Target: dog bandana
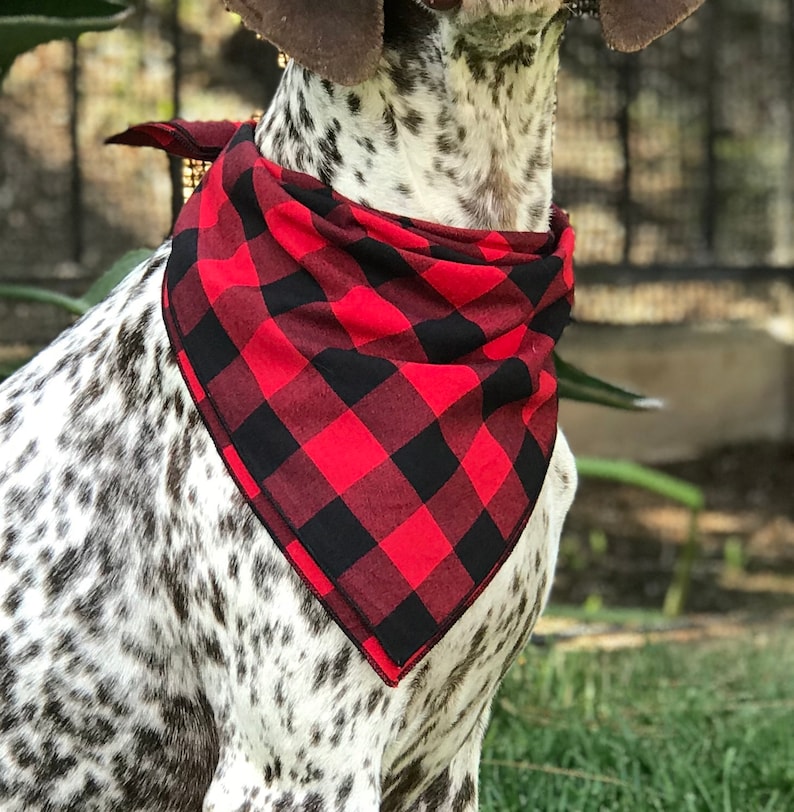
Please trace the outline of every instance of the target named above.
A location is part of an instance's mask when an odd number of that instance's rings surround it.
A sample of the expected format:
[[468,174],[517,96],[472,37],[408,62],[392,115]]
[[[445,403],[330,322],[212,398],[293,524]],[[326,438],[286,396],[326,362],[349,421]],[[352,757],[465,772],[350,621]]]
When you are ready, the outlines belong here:
[[254,125],[215,125],[212,133],[184,123],[149,125],[117,140],[156,144],[196,158],[213,157],[228,140],[176,222],[163,291],[164,320],[184,379],[229,472],[286,557],[387,684],[395,686],[473,602],[514,548],[540,492],[556,437],[557,385],[551,352],[568,320],[573,293],[573,233],[564,214],[555,208],[548,234],[461,230],[378,212],[349,201],[311,177],[281,168],[262,158],[254,142]]

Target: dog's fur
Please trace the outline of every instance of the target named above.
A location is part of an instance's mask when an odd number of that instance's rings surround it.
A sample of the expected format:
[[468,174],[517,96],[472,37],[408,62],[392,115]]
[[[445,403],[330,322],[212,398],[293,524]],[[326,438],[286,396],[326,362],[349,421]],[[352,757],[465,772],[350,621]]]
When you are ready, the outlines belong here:
[[[532,629],[548,595],[561,527],[575,488],[574,459],[560,434],[540,499],[517,548],[471,609],[397,688],[388,689],[303,585],[242,499],[206,433],[175,365],[159,311],[161,276],[169,251],[167,243],[102,303],[0,388],[0,807],[5,812],[103,810],[301,812],[471,812],[477,808],[478,755],[493,693]],[[390,0],[386,6],[386,44],[373,77],[349,89],[292,64],[256,136],[262,153],[285,166],[315,175],[347,196],[381,209],[464,227],[545,230],[549,218],[555,74],[566,13],[559,0],[464,0],[462,10],[438,17],[414,0]]]

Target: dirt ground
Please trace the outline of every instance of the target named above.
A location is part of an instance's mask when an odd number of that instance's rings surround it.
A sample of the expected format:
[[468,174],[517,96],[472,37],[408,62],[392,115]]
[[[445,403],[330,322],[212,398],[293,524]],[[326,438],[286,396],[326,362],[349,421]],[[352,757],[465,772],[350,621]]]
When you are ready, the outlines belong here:
[[[660,467],[666,472],[699,485],[705,492],[706,508],[699,517],[701,551],[694,569],[687,611],[710,613],[740,612],[759,617],[794,608],[794,443],[750,445],[723,449],[698,460]],[[672,576],[673,566],[689,531],[690,512],[642,490],[600,481],[583,480],[564,533],[552,600],[558,603],[581,605],[589,598],[608,607],[660,608]]]

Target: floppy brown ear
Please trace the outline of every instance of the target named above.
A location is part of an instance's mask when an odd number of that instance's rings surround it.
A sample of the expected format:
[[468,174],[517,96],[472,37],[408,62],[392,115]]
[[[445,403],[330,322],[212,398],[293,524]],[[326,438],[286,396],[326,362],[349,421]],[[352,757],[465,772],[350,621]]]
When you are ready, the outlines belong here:
[[623,52],[630,52],[639,50],[674,27],[698,8],[705,0],[600,0],[600,19],[605,40],[609,46]]
[[245,25],[286,52],[298,62],[310,70],[331,81],[346,85],[358,84],[374,73],[382,51],[384,23],[383,0],[224,0],[228,9],[240,15]]

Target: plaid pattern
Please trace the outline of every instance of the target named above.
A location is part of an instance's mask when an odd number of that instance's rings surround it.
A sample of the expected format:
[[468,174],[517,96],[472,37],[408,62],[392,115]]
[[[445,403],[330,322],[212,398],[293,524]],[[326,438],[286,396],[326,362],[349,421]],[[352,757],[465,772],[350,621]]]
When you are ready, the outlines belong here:
[[454,229],[368,210],[343,198],[313,178],[282,169],[259,156],[250,123],[242,125],[215,162],[177,221],[163,292],[164,318],[183,376],[231,474],[288,559],[388,685],[395,685],[471,604],[510,553],[527,522],[543,482],[556,435],[557,387],[551,352],[569,318],[573,292],[573,232],[559,209],[548,234],[502,233]]

